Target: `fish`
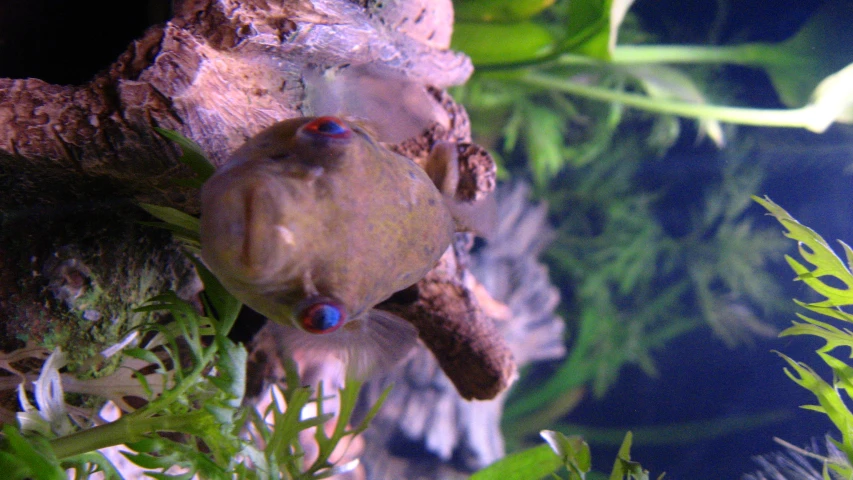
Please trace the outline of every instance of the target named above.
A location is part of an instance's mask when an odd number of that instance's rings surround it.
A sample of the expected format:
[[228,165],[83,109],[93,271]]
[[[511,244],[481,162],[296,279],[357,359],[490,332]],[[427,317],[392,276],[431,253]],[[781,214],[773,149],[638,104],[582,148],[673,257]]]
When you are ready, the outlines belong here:
[[260,132],[238,148],[201,188],[201,259],[226,289],[244,304],[285,327],[283,345],[287,350],[298,349],[317,355],[333,354],[346,365],[347,375],[364,380],[379,367],[388,368],[405,357],[417,341],[418,332],[410,322],[374,306],[424,278],[451,244],[457,224],[447,201],[455,187],[451,172],[459,170],[454,148],[443,145],[434,149],[427,161],[427,169],[377,142],[368,125],[334,116],[286,119]]

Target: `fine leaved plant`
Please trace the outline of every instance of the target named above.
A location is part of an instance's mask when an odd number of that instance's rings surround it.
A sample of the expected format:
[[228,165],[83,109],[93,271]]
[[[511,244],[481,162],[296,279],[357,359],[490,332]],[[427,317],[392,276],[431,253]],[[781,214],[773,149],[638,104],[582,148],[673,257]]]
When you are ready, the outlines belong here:
[[[786,230],[785,236],[796,241],[801,260],[786,255],[786,260],[796,274],[796,278],[823,298],[817,302],[806,302],[795,300],[796,304],[808,311],[811,315],[796,313],[801,321],[794,321],[792,326],[781,332],[780,336],[810,335],[822,339],[825,343],[816,353],[832,371],[832,379],[826,380],[813,368],[782,353],[778,353],[788,366],[785,370],[786,375],[799,385],[814,394],[817,403],[801,407],[826,415],[836,427],[840,439],[829,435],[828,439],[844,456],[827,456],[822,458],[824,479],[853,479],[853,413],[848,406],[853,394],[853,367],[850,360],[853,356],[853,314],[846,312],[853,304],[853,249],[843,242],[839,241],[845,259],[840,258],[818,233],[797,221],[785,210],[768,199],[755,197],[755,201],[765,207],[782,225]],[[851,351],[846,357],[837,355],[846,347]]]

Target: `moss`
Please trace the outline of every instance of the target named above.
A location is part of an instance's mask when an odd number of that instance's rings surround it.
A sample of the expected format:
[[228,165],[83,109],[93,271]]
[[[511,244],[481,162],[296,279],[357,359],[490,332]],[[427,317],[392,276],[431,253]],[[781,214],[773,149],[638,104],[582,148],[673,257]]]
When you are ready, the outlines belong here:
[[82,206],[44,209],[3,219],[3,231],[16,231],[15,235],[0,235],[0,266],[8,265],[12,267],[0,276],[0,294],[16,301],[0,304],[0,314],[9,319],[0,331],[0,347],[7,349],[19,347],[22,341],[28,340],[49,348],[60,346],[68,353],[71,368],[123,338],[127,333],[142,323],[151,321],[153,314],[134,312],[134,308],[155,295],[167,290],[183,290],[194,275],[192,268],[167,233],[137,224],[146,214],[136,206],[123,202]]

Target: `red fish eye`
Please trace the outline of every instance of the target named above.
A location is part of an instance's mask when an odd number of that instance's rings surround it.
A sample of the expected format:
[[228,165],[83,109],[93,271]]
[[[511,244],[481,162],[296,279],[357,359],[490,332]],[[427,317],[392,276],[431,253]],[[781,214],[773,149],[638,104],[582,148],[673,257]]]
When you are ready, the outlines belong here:
[[297,318],[303,329],[310,333],[320,334],[329,333],[340,327],[346,321],[346,313],[343,307],[333,302],[324,300],[311,303],[298,310],[297,314]]
[[336,117],[330,116],[325,116],[314,119],[301,127],[302,131],[313,136],[320,136],[330,138],[342,139],[349,138],[352,132],[342,121]]

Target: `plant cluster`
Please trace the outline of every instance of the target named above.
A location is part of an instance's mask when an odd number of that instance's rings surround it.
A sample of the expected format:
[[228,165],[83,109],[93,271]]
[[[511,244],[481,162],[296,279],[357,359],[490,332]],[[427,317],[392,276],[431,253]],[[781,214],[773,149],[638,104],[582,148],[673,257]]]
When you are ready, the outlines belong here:
[[[816,370],[777,351],[789,366],[785,370],[786,375],[799,385],[814,394],[817,401],[816,405],[806,405],[801,408],[825,414],[836,427],[841,436],[840,440],[828,436],[827,440],[838,454],[823,457],[810,453],[811,457],[821,461],[823,479],[853,479],[853,415],[848,404],[853,396],[853,366],[850,361],[853,356],[853,331],[845,327],[853,324],[853,315],[843,310],[853,305],[853,249],[839,240],[846,260],[839,258],[827,242],[815,231],[801,224],[786,211],[768,199],[755,198],[786,230],[785,236],[797,242],[798,251],[804,262],[787,255],[786,260],[796,274],[796,278],[822,297],[820,301],[806,303],[795,299],[796,304],[814,314],[821,315],[820,320],[797,312],[800,321],[780,333],[782,337],[788,336],[811,335],[821,339],[826,343],[816,352],[833,374],[831,381],[824,380]],[[831,354],[835,350],[846,347],[852,349],[846,360]]]
[[[851,102],[849,55],[843,44],[839,18],[853,18],[850,9],[825,7],[814,15],[786,42],[698,46],[658,45],[628,12],[632,1],[563,1],[533,0],[518,2],[463,0],[456,2],[457,22],[452,45],[470,54],[478,70],[468,84],[454,92],[471,114],[475,138],[494,149],[504,175],[530,178],[550,207],[558,235],[546,255],[554,281],[562,287],[564,316],[573,322],[570,355],[545,379],[523,380],[506,406],[505,431],[520,438],[553,425],[581,400],[588,386],[596,396],[603,396],[626,364],[635,364],[651,376],[657,373],[651,352],[704,323],[729,347],[751,342],[755,336],[771,337],[777,330],[759,319],[784,307],[777,283],[766,271],[767,260],[783,249],[785,243],[769,230],[757,228],[745,212],[764,180],[762,166],[751,159],[751,145],[724,130],[723,123],[808,128],[820,132],[833,122],[848,122]],[[712,98],[715,67],[734,64],[764,70],[787,109],[763,109],[717,105]],[[695,131],[718,148],[733,142],[722,161],[703,159],[703,165],[660,165],[662,156],[680,139],[686,124],[679,117],[695,120]],[[676,170],[688,176],[692,170],[701,170],[700,187],[679,185]],[[691,196],[673,211],[673,197],[690,187]],[[663,182],[649,181],[651,174],[672,169]]]
[[[9,479],[62,480],[70,473],[82,480],[99,471],[108,479],[122,478],[121,472],[99,449],[122,444],[127,449],[121,454],[152,478],[271,479],[322,479],[357,467],[357,460],[338,465],[331,459],[336,448],[365,430],[381,404],[383,396],[357,425],[350,425],[361,383],[349,382],[338,392],[336,413],[327,406],[334,397],[301,384],[295,365],[288,365],[286,383],[273,391],[275,401],[262,413],[244,404],[247,351],[227,337],[242,307],[194,255],[199,251],[197,218],[167,207],[142,206],[162,221],[151,224],[171,230],[184,245],[204,285],[202,297],[204,314],[171,291],[155,296],[137,312],[166,311],[172,321],[164,324],[147,323],[127,335],[125,340],[101,353],[103,358],[120,356],[120,367],[111,375],[83,381],[72,372],[63,372],[66,357],[58,347],[48,357],[43,349],[32,346],[0,356],[0,367],[19,383],[19,402],[23,411],[16,413],[17,427],[6,419],[0,439],[0,468]],[[180,161],[190,166],[197,176],[187,182],[199,187],[214,170],[197,145],[173,132],[161,131],[163,135],[177,142],[185,152]],[[68,398],[67,391],[102,400],[111,400],[127,413],[108,423]],[[37,378],[19,369],[20,361],[45,358]],[[317,453],[309,460],[303,447],[304,435],[312,433]],[[331,433],[324,428],[334,421]]]

